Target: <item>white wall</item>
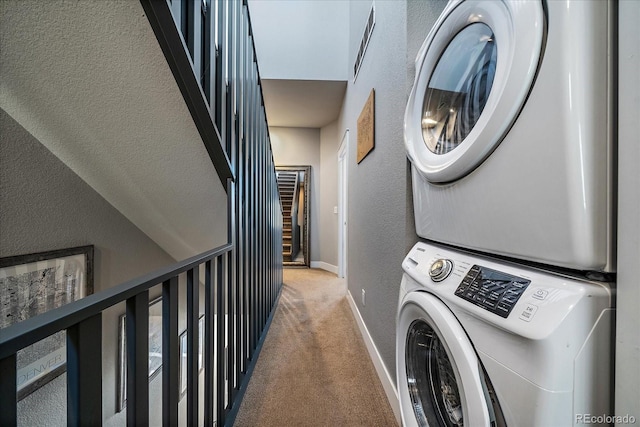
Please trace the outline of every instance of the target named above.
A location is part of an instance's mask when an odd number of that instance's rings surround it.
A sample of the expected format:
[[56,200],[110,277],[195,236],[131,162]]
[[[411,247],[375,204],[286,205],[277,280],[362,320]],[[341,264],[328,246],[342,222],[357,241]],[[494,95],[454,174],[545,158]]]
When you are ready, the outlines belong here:
[[619,2],[619,166],[618,221],[618,261],[616,355],[615,412],[618,416],[633,415],[638,423],[640,417],[640,336],[638,329],[640,322],[640,287],[639,283],[640,271],[640,192],[640,173],[637,168],[640,161],[640,148],[639,144],[640,126],[638,119],[640,112],[640,32],[637,25],[640,20],[640,3],[629,0]]
[[345,80],[347,75],[348,17],[349,3],[345,1],[289,0],[249,0],[249,6],[256,49],[259,54],[260,73],[262,79],[321,80]]
[[274,160],[276,166],[292,166],[311,165],[309,210],[310,222],[309,235],[310,243],[310,262],[320,261],[320,237],[319,226],[321,211],[319,203],[321,190],[320,137],[320,129],[271,127],[269,129]]

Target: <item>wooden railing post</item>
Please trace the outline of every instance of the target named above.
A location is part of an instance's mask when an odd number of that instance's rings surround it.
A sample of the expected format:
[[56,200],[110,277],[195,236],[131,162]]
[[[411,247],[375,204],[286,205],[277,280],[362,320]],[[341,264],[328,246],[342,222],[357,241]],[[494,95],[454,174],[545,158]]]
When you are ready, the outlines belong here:
[[214,368],[214,321],[215,317],[214,296],[214,289],[212,265],[212,261],[206,261],[205,266],[205,334],[203,354],[204,356],[204,371],[205,375],[204,390],[204,426],[212,426],[214,422],[214,407],[215,403],[214,399],[216,374]]
[[67,329],[67,426],[93,426],[102,425],[102,316],[100,312],[76,324]]
[[216,274],[215,284],[216,292],[215,298],[216,314],[216,357],[216,418],[218,426],[224,425],[225,417],[225,389],[224,385],[225,377],[225,371],[224,367],[225,357],[224,351],[225,343],[225,313],[223,301],[224,295],[224,269],[225,265],[222,255],[216,259],[216,266],[215,270]]
[[16,360],[16,354],[13,354],[0,360],[0,378],[2,378],[2,382],[0,382],[0,409],[0,425],[10,427],[17,426],[17,397]]
[[187,385],[187,425],[195,427],[198,423],[198,370],[198,355],[199,335],[198,331],[199,311],[199,287],[198,268],[194,268],[187,271],[187,367],[186,371]]
[[148,290],[142,292],[126,300],[126,316],[127,380],[126,384],[127,394],[127,426],[145,426],[149,424],[148,358],[149,352],[149,303]]
[[162,406],[164,427],[173,427],[178,425],[179,379],[179,353],[178,330],[178,277],[176,276],[164,282],[163,282],[162,305],[162,320],[163,324],[162,343],[162,356],[163,360],[162,365],[162,372],[163,402]]

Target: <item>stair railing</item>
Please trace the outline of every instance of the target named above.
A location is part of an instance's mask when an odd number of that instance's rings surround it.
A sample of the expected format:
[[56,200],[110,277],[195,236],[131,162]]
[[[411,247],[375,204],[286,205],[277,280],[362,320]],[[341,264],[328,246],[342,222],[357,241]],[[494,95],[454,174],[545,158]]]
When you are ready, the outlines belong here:
[[299,193],[300,190],[299,185],[299,180],[298,173],[295,173],[296,177],[292,199],[291,212],[291,249],[292,257],[291,261],[294,261],[294,255],[297,255],[299,251],[299,244],[300,234],[298,222]]

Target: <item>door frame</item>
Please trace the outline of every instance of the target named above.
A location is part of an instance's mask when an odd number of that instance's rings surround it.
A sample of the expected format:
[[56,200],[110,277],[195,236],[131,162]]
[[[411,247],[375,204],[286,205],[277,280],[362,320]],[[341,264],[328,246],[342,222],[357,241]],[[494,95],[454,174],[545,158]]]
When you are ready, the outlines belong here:
[[349,129],[346,129],[341,142],[338,152],[338,172],[339,177],[338,186],[338,277],[343,278],[347,278],[348,240],[348,173],[349,141]]

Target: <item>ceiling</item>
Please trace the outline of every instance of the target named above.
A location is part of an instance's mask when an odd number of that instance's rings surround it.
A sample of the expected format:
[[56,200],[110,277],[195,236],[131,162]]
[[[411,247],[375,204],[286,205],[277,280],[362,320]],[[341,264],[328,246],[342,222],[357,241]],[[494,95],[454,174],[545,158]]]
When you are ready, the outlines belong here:
[[320,128],[336,120],[339,116],[347,85],[346,81],[293,80],[292,80],[261,79],[265,106],[269,127],[289,127]]
[[67,2],[34,2],[1,0],[0,8],[0,106],[19,123],[126,217],[176,259],[182,259],[226,243],[226,195],[142,8],[137,1],[115,2],[93,1]]

